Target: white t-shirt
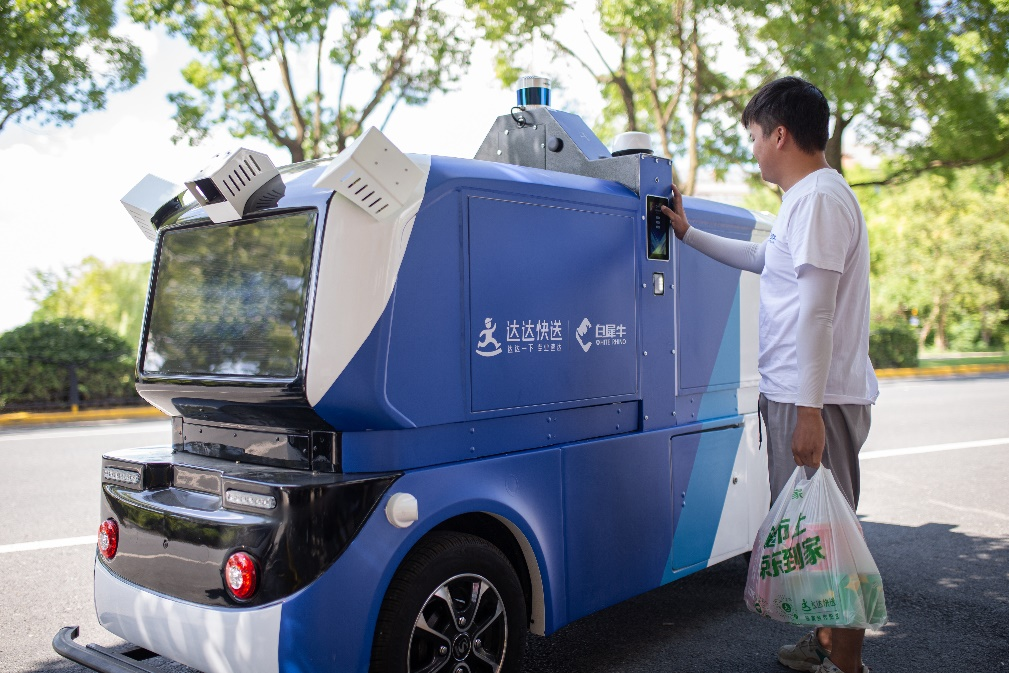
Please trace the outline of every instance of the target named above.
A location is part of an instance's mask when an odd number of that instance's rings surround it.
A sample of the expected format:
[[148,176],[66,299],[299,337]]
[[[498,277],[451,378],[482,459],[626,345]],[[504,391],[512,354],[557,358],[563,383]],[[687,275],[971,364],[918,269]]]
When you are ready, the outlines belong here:
[[856,197],[841,175],[832,169],[826,168],[811,173],[787,190],[767,243],[760,287],[759,363],[760,390],[768,399],[783,403],[796,403],[799,389],[796,343],[799,303],[797,269],[805,264],[840,273],[833,324],[833,348],[823,402],[827,404],[871,404],[878,398],[878,385],[868,354],[870,301],[869,292],[869,253],[867,227]]

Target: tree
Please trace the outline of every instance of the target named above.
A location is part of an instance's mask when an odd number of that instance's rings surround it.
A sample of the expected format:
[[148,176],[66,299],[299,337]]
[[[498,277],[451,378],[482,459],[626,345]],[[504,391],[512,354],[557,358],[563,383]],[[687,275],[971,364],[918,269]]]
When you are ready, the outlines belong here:
[[200,142],[216,124],[226,124],[234,137],[260,137],[287,149],[295,162],[343,150],[380,108],[387,110],[387,118],[399,103],[414,105],[426,102],[432,93],[446,90],[468,63],[469,42],[460,20],[441,8],[438,0],[293,0],[265,3],[249,0],[128,0],[130,16],[148,26],[160,24],[195,48],[201,56],[184,67],[183,76],[194,92],[170,93],[178,129],[173,141],[188,139],[191,145]]
[[857,127],[861,142],[872,146],[879,154],[892,157],[880,175],[861,184],[885,184],[909,179],[927,170],[999,163],[1009,168],[1009,117],[1004,112],[1009,102],[1009,8],[1003,0],[967,0],[963,2],[921,2],[914,0],[775,0],[759,5],[760,21],[752,47],[774,72],[802,75],[817,84],[830,100],[833,120],[826,156],[832,167],[842,171],[841,154],[845,131]]
[[108,93],[129,89],[145,75],[140,49],[128,39],[111,34],[116,21],[113,0],[71,0],[59,2],[40,0],[1,0],[0,5],[0,131],[11,121],[28,120],[59,125],[72,122],[79,114],[104,108]]
[[893,189],[868,216],[873,253],[874,321],[883,323],[894,314],[906,319],[914,309],[922,317],[918,343],[924,345],[930,338],[938,350],[946,349],[952,328],[968,321],[976,325],[975,337],[990,342],[994,333],[1009,328],[1009,215],[1009,190],[998,171],[974,169],[959,175],[926,175]]
[[89,400],[135,397],[132,349],[125,341],[105,327],[77,318],[63,318],[53,321],[31,322],[0,335],[0,408],[16,405],[26,406],[60,402],[76,404],[78,399]]
[[51,321],[63,318],[80,318],[103,326],[125,340],[134,350],[139,342],[150,269],[150,263],[106,263],[94,257],[87,257],[79,265],[66,268],[60,272],[35,270],[28,292],[37,305],[32,321]]
[[704,0],[675,0],[663,3],[643,3],[630,0],[598,0],[599,29],[610,42],[601,47],[592,42],[592,54],[581,53],[561,36],[557,26],[570,24],[576,9],[566,0],[552,0],[542,3],[529,0],[469,0],[487,39],[501,46],[498,73],[504,84],[511,84],[520,73],[513,65],[514,54],[531,39],[542,40],[552,47],[555,55],[571,60],[591,74],[601,87],[605,104],[600,136],[613,136],[618,128],[655,134],[659,140],[659,152],[671,158],[686,153],[687,167],[683,177],[674,172],[674,180],[685,194],[693,194],[698,170],[702,165],[713,166],[718,172],[744,159],[739,133],[730,129],[738,123],[739,102],[749,91],[743,80],[736,79],[716,67],[715,62],[720,45],[714,36],[718,27],[729,21],[738,8],[734,4]]

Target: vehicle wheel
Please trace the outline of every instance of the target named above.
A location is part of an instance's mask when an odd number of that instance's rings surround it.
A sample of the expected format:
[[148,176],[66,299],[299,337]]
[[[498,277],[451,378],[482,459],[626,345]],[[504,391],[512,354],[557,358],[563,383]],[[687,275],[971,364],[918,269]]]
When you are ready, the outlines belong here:
[[466,533],[435,533],[410,552],[391,583],[382,605],[377,623],[370,668],[372,673],[505,673],[520,671],[528,622],[524,595],[514,569],[500,550],[481,538]]

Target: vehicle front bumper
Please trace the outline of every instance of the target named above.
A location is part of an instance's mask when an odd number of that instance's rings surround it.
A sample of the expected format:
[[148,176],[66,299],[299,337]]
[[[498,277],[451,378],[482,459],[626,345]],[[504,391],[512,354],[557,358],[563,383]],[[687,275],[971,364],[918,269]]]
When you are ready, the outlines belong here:
[[[220,608],[179,601],[138,587],[117,577],[96,559],[95,568],[95,605],[100,624],[111,632],[135,645],[206,673],[278,673],[278,651],[282,602],[255,608]],[[94,645],[82,646],[74,642],[77,627],[66,627],[54,637],[53,648],[61,655],[85,666],[104,673],[156,673],[156,669],[145,667],[142,663]]]

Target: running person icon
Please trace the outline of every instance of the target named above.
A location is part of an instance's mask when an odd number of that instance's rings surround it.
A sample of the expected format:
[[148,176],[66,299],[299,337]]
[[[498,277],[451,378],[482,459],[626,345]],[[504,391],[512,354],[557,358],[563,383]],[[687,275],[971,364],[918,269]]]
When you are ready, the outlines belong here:
[[[480,333],[480,340],[477,345],[476,352],[480,355],[487,357],[493,356],[502,352],[500,343],[494,337],[494,333],[496,329],[496,325],[491,318],[487,317],[484,322],[486,327]],[[493,346],[493,351],[485,350]]]

